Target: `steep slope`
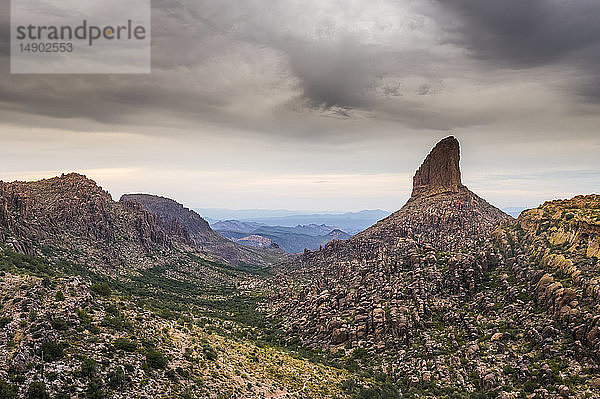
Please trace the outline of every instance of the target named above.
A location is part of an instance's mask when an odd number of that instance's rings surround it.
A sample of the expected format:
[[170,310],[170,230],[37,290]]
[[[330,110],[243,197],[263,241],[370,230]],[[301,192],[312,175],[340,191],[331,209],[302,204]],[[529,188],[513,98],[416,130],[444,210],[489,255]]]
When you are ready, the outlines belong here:
[[498,226],[510,224],[514,219],[475,194],[462,184],[459,163],[460,158],[459,143],[454,137],[448,137],[440,142],[434,147],[416,173],[413,179],[413,192],[411,197],[401,209],[344,242],[333,241],[321,251],[306,253],[301,261],[305,263],[328,263],[343,259],[348,260],[377,258],[383,252],[403,246],[402,242],[408,240],[418,245],[430,247],[437,250],[449,251],[476,247]]
[[204,261],[205,268],[211,268],[221,278],[205,280],[207,270],[197,273],[197,265],[192,265],[186,270],[176,270],[171,266],[140,270],[136,278],[128,280],[105,277],[100,280],[87,280],[91,276],[67,275],[56,271],[54,265],[42,259],[15,253],[0,247],[0,399],[32,398],[225,398],[263,398],[297,397],[307,398],[348,397],[341,394],[341,382],[352,375],[347,371],[310,362],[274,345],[265,345],[266,334],[274,334],[266,326],[262,315],[254,310],[257,293],[250,288],[260,283],[259,278],[251,273]]
[[600,195],[588,195],[575,197],[571,199],[546,202],[538,208],[525,211],[519,216],[517,225],[496,232],[496,238],[507,259],[507,263],[520,279],[528,283],[530,291],[535,295],[537,303],[543,308],[575,338],[580,345],[585,346],[595,353],[600,355]]
[[246,264],[260,266],[275,262],[281,258],[281,253],[275,249],[271,251],[247,247],[231,242],[211,229],[208,223],[200,215],[171,199],[147,194],[126,194],[121,197],[120,202],[126,204],[138,204],[146,210],[158,216],[160,225],[167,229],[171,226],[182,226],[187,233],[196,248],[216,258],[234,264]]
[[155,216],[134,203],[118,203],[112,200],[111,196],[94,182],[82,175],[72,173],[54,178],[31,182],[0,182],[0,241],[20,252],[30,254],[38,253],[42,250],[60,250],[63,258],[84,263],[91,263],[90,268],[112,270],[144,267],[148,262],[147,255],[171,249],[173,237],[157,224]]
[[412,196],[401,209],[355,237],[353,241],[374,241],[392,245],[400,238],[411,238],[419,244],[428,244],[437,249],[452,250],[474,245],[479,237],[490,232],[498,225],[510,223],[513,219],[472,192],[462,184],[459,163],[460,158],[459,143],[454,137],[448,137],[437,144],[414,175]]
[[[334,241],[320,251],[307,252],[290,268],[281,271],[274,280],[280,289],[265,306],[273,317],[284,319],[290,335],[298,334],[304,344],[338,353],[341,358],[355,360],[359,367],[375,367],[392,378],[405,396],[420,397],[598,397],[600,385],[598,358],[599,307],[589,298],[597,293],[597,280],[591,279],[575,290],[564,280],[565,270],[580,275],[571,268],[559,269],[550,277],[540,263],[565,264],[563,259],[549,258],[546,247],[541,252],[526,248],[541,240],[540,229],[550,228],[549,237],[574,237],[579,253],[594,252],[596,239],[590,237],[590,228],[581,223],[562,233],[545,218],[535,223],[524,213],[518,222],[528,226],[530,237],[526,238],[525,229],[511,226],[512,219],[471,192],[462,184],[458,167],[458,142],[450,137],[436,146],[415,175],[413,195],[402,209],[346,242]],[[596,219],[589,201],[579,213],[586,223]],[[584,259],[588,271],[598,277],[597,258]],[[579,220],[579,216],[566,216],[571,210],[555,211],[569,220]]]

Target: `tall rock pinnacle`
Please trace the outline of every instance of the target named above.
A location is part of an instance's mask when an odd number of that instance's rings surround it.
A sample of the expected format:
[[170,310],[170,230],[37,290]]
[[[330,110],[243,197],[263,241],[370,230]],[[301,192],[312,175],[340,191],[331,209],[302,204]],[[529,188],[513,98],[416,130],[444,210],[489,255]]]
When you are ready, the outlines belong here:
[[459,165],[460,157],[460,150],[458,141],[455,137],[451,136],[440,141],[431,151],[413,177],[413,186],[412,197],[421,196],[429,196],[446,192],[458,192],[463,186],[461,180],[461,174]]

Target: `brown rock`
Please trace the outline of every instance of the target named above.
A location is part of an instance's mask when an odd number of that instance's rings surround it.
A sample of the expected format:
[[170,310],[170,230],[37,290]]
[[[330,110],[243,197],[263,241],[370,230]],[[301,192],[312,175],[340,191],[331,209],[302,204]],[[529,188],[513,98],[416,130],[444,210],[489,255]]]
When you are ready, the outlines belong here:
[[413,179],[413,189],[412,196],[427,196],[447,192],[458,192],[462,186],[460,167],[459,169],[460,153],[458,140],[452,136],[442,140],[434,147],[416,173]]

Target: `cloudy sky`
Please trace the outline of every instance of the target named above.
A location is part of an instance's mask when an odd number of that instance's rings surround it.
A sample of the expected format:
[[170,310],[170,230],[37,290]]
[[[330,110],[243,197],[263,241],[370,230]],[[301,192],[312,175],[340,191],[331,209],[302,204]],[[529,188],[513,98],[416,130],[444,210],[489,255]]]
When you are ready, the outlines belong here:
[[79,171],[96,180],[116,198],[126,192],[148,192],[170,196],[192,207],[275,208],[318,210],[399,209],[410,193],[412,175],[433,144],[452,133],[461,141],[464,184],[496,205],[533,207],[544,200],[600,191],[600,2],[596,0],[297,0],[155,0],[152,4],[152,73],[148,75],[10,75],[9,58],[10,14],[5,1],[0,7],[0,180],[45,178],[68,171]]

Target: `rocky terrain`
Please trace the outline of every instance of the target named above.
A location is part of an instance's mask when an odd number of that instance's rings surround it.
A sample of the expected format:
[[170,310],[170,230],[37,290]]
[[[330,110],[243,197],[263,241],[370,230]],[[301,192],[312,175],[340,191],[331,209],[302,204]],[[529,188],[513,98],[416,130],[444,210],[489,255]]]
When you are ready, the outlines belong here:
[[104,269],[108,272],[129,270],[149,266],[148,255],[163,252],[173,248],[173,237],[185,241],[185,237],[169,235],[157,222],[157,217],[134,203],[118,203],[112,200],[111,196],[94,182],[82,175],[73,173],[54,178],[31,182],[0,182],[0,241],[16,251],[30,255],[55,253],[61,257],[85,264],[94,259],[94,264],[88,265],[93,269]]
[[278,261],[282,254],[277,250],[270,251],[253,249],[231,242],[213,230],[203,218],[194,211],[187,208],[171,199],[147,194],[126,194],[121,197],[120,202],[138,204],[144,209],[157,216],[160,226],[177,237],[182,237],[184,242],[189,244],[213,257],[235,265],[240,264],[263,266]]
[[53,265],[43,260],[2,249],[0,253],[0,398],[135,398],[167,397],[188,398],[235,398],[332,397],[341,391],[341,383],[351,375],[347,371],[307,360],[288,350],[274,345],[275,337],[264,343],[266,329],[261,315],[254,310],[256,277],[215,264],[206,264],[219,278],[207,281],[204,273],[184,266],[149,270],[130,280],[102,280],[95,276],[73,276],[57,272]]
[[275,277],[281,289],[265,306],[274,314],[284,318],[289,335],[299,334],[304,345],[328,350],[359,361],[360,367],[371,367],[390,376],[404,395],[466,397],[600,397],[600,370],[598,366],[600,309],[597,304],[598,280],[598,196],[578,197],[568,201],[556,201],[523,213],[517,222],[472,193],[460,182],[458,143],[450,137],[436,146],[415,175],[413,196],[401,210],[345,242],[333,241],[320,251],[308,252]]
[[92,181],[76,173],[36,182],[0,183],[0,398],[433,398],[600,398],[600,195],[590,195],[548,202],[513,219],[474,194],[461,182],[459,144],[452,136],[437,144],[416,172],[412,197],[400,210],[346,241],[334,240],[322,247],[266,268],[246,263],[257,253],[264,265],[275,262],[258,250],[222,242],[198,214],[169,199],[144,195],[125,196],[118,203]]

